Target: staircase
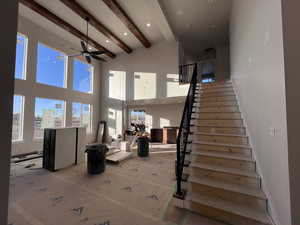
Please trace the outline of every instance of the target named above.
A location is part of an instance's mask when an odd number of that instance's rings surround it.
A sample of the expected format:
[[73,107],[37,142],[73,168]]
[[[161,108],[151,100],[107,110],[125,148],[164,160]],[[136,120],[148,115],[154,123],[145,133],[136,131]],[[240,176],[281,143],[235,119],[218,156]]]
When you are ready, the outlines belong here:
[[[208,84],[197,84],[195,89],[193,105],[191,115],[188,139],[186,147],[182,172],[181,185],[182,191],[181,197],[174,195],[178,206],[182,207],[205,216],[234,225],[271,225],[272,223],[267,211],[267,199],[261,188],[261,179],[256,170],[256,163],[252,156],[252,151],[243,121],[232,85],[230,81],[224,81]],[[177,180],[180,173],[177,172]]]

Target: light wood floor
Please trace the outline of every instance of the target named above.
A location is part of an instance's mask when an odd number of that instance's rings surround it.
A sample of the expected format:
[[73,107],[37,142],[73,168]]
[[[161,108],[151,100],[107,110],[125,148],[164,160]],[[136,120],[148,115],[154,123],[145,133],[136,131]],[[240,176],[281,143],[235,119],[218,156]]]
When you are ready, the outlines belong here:
[[[101,175],[89,176],[86,173],[86,165],[84,164],[68,168],[55,173],[51,173],[41,168],[41,160],[35,160],[28,162],[17,164],[12,164],[11,173],[9,214],[9,224],[14,225],[105,225],[107,220],[112,225],[172,225],[176,224],[185,225],[222,225],[222,223],[215,222],[208,219],[181,209],[175,208],[172,204],[172,196],[175,184],[174,173],[174,166],[175,154],[152,154],[148,159],[143,159],[135,157],[124,162],[118,165],[108,165],[105,172]],[[24,168],[30,164],[36,164],[29,168]]]

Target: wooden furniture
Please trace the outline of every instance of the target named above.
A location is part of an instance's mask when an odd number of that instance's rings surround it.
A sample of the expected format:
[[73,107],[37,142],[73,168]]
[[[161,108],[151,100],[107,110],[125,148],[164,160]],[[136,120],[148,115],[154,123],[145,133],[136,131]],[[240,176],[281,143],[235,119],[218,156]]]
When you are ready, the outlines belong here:
[[164,127],[163,130],[163,143],[166,144],[176,144],[177,137],[179,129],[179,127]]
[[150,132],[151,142],[155,142],[162,143],[163,141],[163,129],[161,128],[152,128]]

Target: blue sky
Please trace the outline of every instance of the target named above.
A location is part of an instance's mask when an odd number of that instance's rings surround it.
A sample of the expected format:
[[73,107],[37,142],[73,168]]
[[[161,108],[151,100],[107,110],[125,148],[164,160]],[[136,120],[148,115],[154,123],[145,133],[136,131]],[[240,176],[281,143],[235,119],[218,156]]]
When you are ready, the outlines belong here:
[[22,79],[24,74],[24,66],[23,62],[25,57],[25,53],[26,39],[24,36],[18,35],[17,37],[16,54],[16,64],[15,73],[15,77],[19,79]]
[[22,98],[23,97],[15,95],[14,98],[13,113],[16,114],[14,113],[19,113],[21,112]]
[[[40,43],[39,43],[37,47],[37,54],[36,81],[40,83],[63,88],[64,87],[65,77],[64,77],[67,60],[67,58],[65,54]],[[86,92],[91,92],[91,78],[90,73],[92,66],[84,62],[74,59],[73,62],[73,89],[77,91]],[[24,68],[26,56],[25,57],[26,51],[27,41],[26,37],[18,34],[17,38],[16,53],[16,63],[15,78],[20,79],[24,79],[25,72]],[[55,109],[57,103],[63,105],[63,101],[44,99],[37,98],[35,114],[40,116],[44,108],[51,108]],[[19,107],[16,106],[20,105],[20,98],[15,98],[14,114]]]

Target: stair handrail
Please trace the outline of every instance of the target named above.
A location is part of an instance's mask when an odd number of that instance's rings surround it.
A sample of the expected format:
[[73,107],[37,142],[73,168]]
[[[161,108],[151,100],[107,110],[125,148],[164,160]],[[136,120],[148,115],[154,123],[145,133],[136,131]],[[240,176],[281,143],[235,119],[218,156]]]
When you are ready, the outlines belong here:
[[184,190],[182,188],[183,175],[183,171],[187,149],[187,145],[189,144],[189,140],[191,120],[192,113],[196,90],[198,73],[197,72],[197,63],[194,64],[184,65],[180,66],[180,70],[181,72],[183,67],[191,66],[192,65],[193,67],[193,71],[192,76],[190,80],[190,84],[188,92],[186,99],[182,117],[178,134],[177,141],[177,146],[176,165],[176,175],[177,185],[175,195],[177,198],[181,198],[183,199],[185,194]]

